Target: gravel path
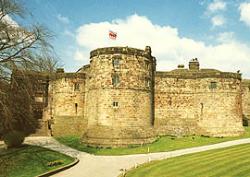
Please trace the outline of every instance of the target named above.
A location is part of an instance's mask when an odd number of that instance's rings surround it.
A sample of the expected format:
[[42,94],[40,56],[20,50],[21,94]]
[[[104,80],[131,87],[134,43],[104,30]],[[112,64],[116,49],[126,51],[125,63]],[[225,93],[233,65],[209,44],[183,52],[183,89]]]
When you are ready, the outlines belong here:
[[54,175],[54,177],[116,177],[125,171],[125,169],[129,169],[138,165],[144,163],[148,162],[152,160],[160,160],[183,155],[188,154],[205,151],[209,150],[223,148],[243,144],[250,143],[250,138],[231,141],[216,144],[184,149],[167,152],[152,153],[146,154],[127,155],[121,156],[97,156],[75,150],[66,146],[62,145],[52,138],[50,137],[30,137],[25,140],[26,143],[38,145],[61,152],[69,155],[73,157],[77,157],[80,161],[77,165],[67,170]]
[[61,144],[53,138],[51,137],[26,137],[25,139],[25,143],[27,144],[40,146],[53,150],[57,151],[70,156],[75,158],[75,157],[79,158],[77,157],[81,154],[86,154],[88,153],[81,152],[72,148],[69,147],[62,144]]

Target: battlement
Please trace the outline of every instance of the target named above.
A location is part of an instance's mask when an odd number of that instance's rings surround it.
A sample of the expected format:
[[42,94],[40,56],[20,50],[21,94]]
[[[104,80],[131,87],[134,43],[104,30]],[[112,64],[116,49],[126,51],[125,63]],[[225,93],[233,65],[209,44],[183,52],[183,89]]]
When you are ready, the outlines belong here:
[[151,48],[148,46],[146,46],[145,50],[138,49],[134,48],[126,47],[111,47],[103,48],[99,48],[90,52],[90,58],[94,57],[95,56],[101,55],[114,54],[118,54],[133,55],[145,57],[149,59],[152,59],[151,52]]
[[156,73],[156,77],[162,77],[177,78],[188,79],[205,78],[229,78],[240,79],[241,81],[241,75],[240,73],[224,72],[218,71],[216,70],[202,69],[198,71],[191,71],[187,69],[182,69],[180,70],[175,70],[167,72],[161,71],[157,71]]
[[56,73],[52,75],[51,74],[51,78],[57,79],[66,78],[81,78],[85,79],[85,75],[87,75],[85,73],[81,73],[77,72],[78,73]]
[[171,71],[157,71],[156,73],[156,77],[161,77],[178,78],[187,79],[206,78],[232,78],[241,80],[241,73],[237,72],[238,73],[228,72],[224,72],[214,69],[200,69],[199,67],[199,63],[197,58],[190,60],[189,65],[189,69],[185,68],[184,69],[184,65],[178,65],[177,69],[175,69]]

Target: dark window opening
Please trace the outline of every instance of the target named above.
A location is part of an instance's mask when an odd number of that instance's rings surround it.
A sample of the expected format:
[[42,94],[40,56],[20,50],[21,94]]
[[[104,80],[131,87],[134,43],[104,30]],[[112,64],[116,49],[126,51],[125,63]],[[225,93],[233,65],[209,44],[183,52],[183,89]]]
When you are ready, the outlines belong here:
[[78,104],[76,102],[75,104],[75,112],[77,115],[78,108]]
[[113,107],[118,107],[118,102],[113,102]]
[[211,82],[209,88],[212,89],[216,89],[217,87],[217,82]]
[[79,83],[75,83],[74,86],[74,91],[79,91],[80,89],[80,84]]
[[150,69],[150,67],[149,62],[145,62],[145,65],[146,69]]
[[117,86],[119,83],[120,82],[119,77],[117,74],[114,74],[112,77],[112,85]]
[[151,84],[150,79],[146,78],[145,81],[145,85],[146,87],[150,87],[150,82]]

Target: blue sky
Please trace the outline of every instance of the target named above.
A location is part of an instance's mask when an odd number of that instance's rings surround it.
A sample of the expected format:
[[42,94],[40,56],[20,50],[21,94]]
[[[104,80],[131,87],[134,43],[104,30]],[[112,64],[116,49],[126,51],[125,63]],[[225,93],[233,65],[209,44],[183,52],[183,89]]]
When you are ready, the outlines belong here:
[[[27,25],[31,22],[35,22],[40,23],[46,26],[55,34],[55,38],[52,42],[57,54],[61,59],[64,67],[66,71],[75,71],[83,65],[88,63],[90,51],[98,47],[119,46],[126,46],[139,48],[143,49],[146,45],[150,45],[154,54],[157,59],[157,70],[170,70],[176,68],[177,64],[187,64],[190,59],[197,57],[200,61],[202,67],[219,69],[234,72],[240,69],[245,77],[250,78],[250,0],[126,0],[128,1],[120,0],[20,0],[32,15],[28,20],[15,19],[19,24]],[[118,36],[116,41],[108,39],[108,29],[116,31]]]

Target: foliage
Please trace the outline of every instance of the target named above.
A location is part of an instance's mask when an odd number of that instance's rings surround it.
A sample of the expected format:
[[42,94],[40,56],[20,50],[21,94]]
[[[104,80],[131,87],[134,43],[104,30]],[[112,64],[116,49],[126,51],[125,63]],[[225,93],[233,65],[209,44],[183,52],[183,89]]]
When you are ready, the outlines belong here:
[[57,140],[61,143],[78,150],[98,155],[118,155],[137,154],[148,153],[148,147],[150,152],[162,152],[175,150],[180,149],[193,147],[205,145],[218,143],[233,140],[244,138],[249,138],[250,136],[250,127],[245,127],[245,134],[238,137],[231,137],[217,138],[213,137],[193,136],[178,137],[168,136],[160,137],[159,139],[151,144],[132,146],[134,147],[112,148],[100,148],[90,147],[86,145],[81,143],[81,141],[80,137],[74,136],[56,137],[56,141]]
[[243,145],[238,145],[233,147],[216,150],[212,150],[178,157],[171,158],[164,160],[158,161],[154,161],[150,163],[142,165],[139,167],[128,172],[125,176],[128,177],[142,177],[140,176],[149,177],[183,177],[201,177],[199,176],[213,177],[217,176],[218,177],[222,176],[227,177],[249,177],[250,167],[249,168],[250,158],[250,144]]
[[[55,71],[58,64],[56,57],[50,44],[50,40],[53,36],[49,30],[38,24],[31,24],[28,26],[21,26],[14,21],[15,17],[25,18],[27,10],[23,6],[21,3],[15,0],[0,0],[0,140],[4,133],[5,134],[14,130],[23,132],[26,136],[34,132],[38,125],[38,121],[34,117],[32,108],[34,101],[34,89],[38,82],[38,78],[27,73],[31,71],[40,71],[45,72],[48,74]],[[6,87],[2,87],[3,84]]]
[[[22,147],[18,148],[4,149],[4,148],[0,146],[0,176],[11,177],[27,177],[36,176],[38,175],[46,172],[66,165],[72,163],[74,159],[70,157],[60,153],[44,148],[36,146],[23,145]],[[48,166],[48,163],[52,162],[56,162],[54,161],[59,161],[63,162],[63,163],[57,166]]]
[[6,133],[3,137],[4,141],[8,148],[19,147],[20,147],[23,142],[25,137],[23,133],[18,131],[14,131]]

